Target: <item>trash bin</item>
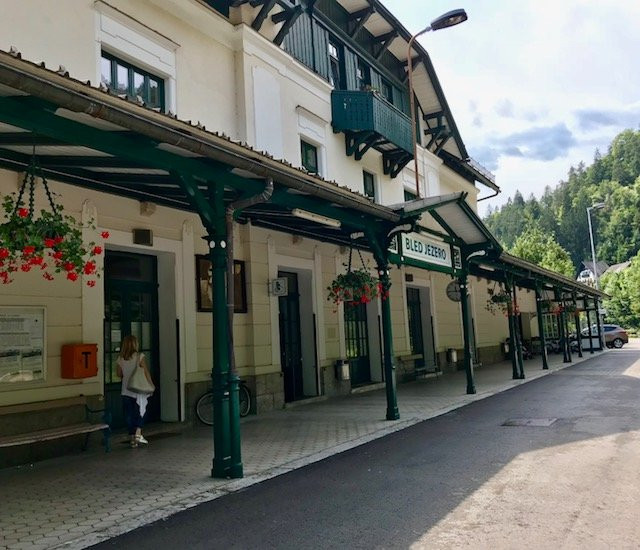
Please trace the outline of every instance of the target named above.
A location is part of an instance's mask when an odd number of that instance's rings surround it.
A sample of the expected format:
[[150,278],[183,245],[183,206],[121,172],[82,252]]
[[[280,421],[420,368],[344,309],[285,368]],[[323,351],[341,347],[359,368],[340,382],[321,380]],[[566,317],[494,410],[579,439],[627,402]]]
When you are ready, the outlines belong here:
[[346,381],[350,380],[350,373],[349,362],[342,359],[338,359],[335,364],[335,375],[337,380],[342,381]]

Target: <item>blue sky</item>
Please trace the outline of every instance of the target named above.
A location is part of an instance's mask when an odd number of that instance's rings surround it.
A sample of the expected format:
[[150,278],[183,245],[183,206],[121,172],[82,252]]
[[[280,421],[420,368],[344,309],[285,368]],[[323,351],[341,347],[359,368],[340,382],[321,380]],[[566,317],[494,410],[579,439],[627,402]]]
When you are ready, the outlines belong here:
[[542,193],[546,185],[554,186],[567,175],[570,166],[581,162],[591,164],[596,147],[604,153],[612,138],[624,128],[640,128],[640,63],[637,58],[640,30],[640,2],[633,0],[468,0],[464,1],[438,0],[382,0],[410,31],[417,32],[443,12],[462,7],[466,9],[470,20],[458,26],[425,35],[419,40],[430,54],[463,139],[471,156],[493,172],[503,192],[497,197],[481,203],[483,214],[488,204],[499,206],[518,189],[525,195]]

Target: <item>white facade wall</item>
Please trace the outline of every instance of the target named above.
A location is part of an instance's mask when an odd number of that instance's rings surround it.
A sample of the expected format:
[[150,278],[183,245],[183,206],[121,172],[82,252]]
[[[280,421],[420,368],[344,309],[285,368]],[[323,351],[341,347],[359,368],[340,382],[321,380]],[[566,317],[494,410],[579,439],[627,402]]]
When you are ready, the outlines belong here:
[[[386,205],[404,202],[404,189],[414,189],[413,162],[394,180],[383,174],[381,154],[371,149],[360,162],[346,156],[344,134],[334,134],[331,127],[330,85],[245,24],[234,26],[196,0],[112,0],[109,4],[90,0],[4,0],[2,9],[13,16],[0,18],[0,32],[6,45],[14,45],[26,59],[45,62],[50,69],[62,64],[73,77],[97,84],[101,48],[166,79],[167,107],[180,118],[204,124],[208,130],[222,132],[299,166],[301,137],[319,146],[322,177],[362,193],[362,170],[375,174],[378,200]],[[195,255],[208,253],[202,225],[196,215],[160,207],[150,216],[142,214],[137,201],[53,182],[67,211],[79,218],[93,211],[99,228],[112,232],[107,248],[158,255],[160,283],[170,290],[163,307],[168,321],[180,320],[181,385],[207,381],[211,370],[212,314],[196,312]],[[268,295],[267,282],[287,267],[311,273],[310,309],[316,317],[319,369],[331,369],[335,359],[345,356],[343,311],[326,300],[326,288],[347,259],[347,251],[336,246],[245,225],[235,227],[236,258],[246,262],[248,313],[235,315],[235,353],[240,375],[258,377],[280,373],[278,299]],[[48,284],[33,274],[20,275],[12,285],[0,287],[0,304],[44,304],[47,309],[47,380],[40,384],[0,389],[0,405],[59,398],[79,394],[94,395],[102,393],[102,350],[98,354],[100,370],[98,377],[78,382],[59,378],[59,350],[63,343],[95,341],[102,345],[103,284],[90,289],[63,280]],[[462,347],[460,306],[445,297],[449,276],[405,266],[392,271],[391,305],[396,356],[409,353],[404,275],[408,272],[430,289],[436,351]],[[469,203],[475,208],[478,189],[447,168],[437,157],[420,148],[421,194],[435,195],[466,191]],[[473,284],[478,345],[495,345],[505,337],[499,330],[492,329],[483,308],[483,281]],[[152,249],[132,245],[132,228],[152,229],[155,239]],[[16,191],[18,175],[0,170],[0,194]],[[176,420],[180,415],[174,402],[163,403],[163,419]],[[165,359],[167,384],[175,370],[175,359]],[[163,330],[166,341],[172,337],[168,324]],[[177,352],[167,343],[166,357]],[[379,313],[373,308],[369,313],[374,320]],[[435,222],[425,219],[425,223],[436,229]],[[375,269],[372,258],[367,265]]]

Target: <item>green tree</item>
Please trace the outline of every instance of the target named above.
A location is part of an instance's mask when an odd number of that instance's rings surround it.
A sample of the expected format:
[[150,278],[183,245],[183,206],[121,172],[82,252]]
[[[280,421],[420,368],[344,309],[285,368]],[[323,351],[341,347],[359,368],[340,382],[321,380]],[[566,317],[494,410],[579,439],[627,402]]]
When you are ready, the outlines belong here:
[[636,330],[640,329],[640,256],[636,254],[628,268],[618,272],[605,275],[601,280],[601,289],[611,297],[603,303],[607,312],[607,321],[619,324],[624,327]]
[[543,231],[539,227],[534,225],[528,229],[519,236],[510,252],[514,255],[538,265],[541,267],[554,271],[569,277],[574,277],[575,268],[567,251],[559,245],[552,234]]

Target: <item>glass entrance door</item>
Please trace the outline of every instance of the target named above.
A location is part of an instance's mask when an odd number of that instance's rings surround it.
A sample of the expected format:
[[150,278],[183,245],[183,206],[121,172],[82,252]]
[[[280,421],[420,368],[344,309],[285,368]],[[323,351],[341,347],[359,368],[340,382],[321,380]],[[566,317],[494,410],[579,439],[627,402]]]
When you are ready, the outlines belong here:
[[366,305],[362,304],[352,305],[347,303],[344,307],[346,351],[350,366],[350,371],[352,386],[362,385],[371,382],[370,359]]
[[415,359],[415,368],[418,369],[425,367],[422,315],[419,289],[407,287],[407,301],[409,328],[410,346],[412,355],[422,355],[422,359]]
[[288,295],[279,297],[279,320],[281,365],[284,381],[285,402],[290,402],[304,397],[303,380],[301,335],[300,312],[298,277],[296,273],[280,271],[277,276],[288,280]]
[[122,381],[117,377],[117,362],[122,338],[129,334],[135,335],[139,341],[140,351],[145,355],[156,389],[148,404],[145,421],[156,421],[160,419],[160,369],[158,353],[158,302],[156,257],[108,251],[105,258],[105,274],[104,369],[105,398],[106,406],[112,415],[112,427],[119,428],[125,425],[120,394]]

